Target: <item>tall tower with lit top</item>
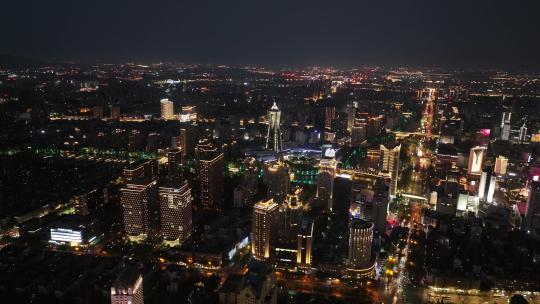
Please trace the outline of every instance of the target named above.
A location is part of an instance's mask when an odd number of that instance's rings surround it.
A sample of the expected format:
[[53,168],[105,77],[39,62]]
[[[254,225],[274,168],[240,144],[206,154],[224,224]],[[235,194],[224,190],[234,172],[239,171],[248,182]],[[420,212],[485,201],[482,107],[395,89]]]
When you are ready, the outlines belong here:
[[281,151],[282,147],[282,135],[280,127],[281,112],[276,103],[274,102],[268,113],[268,119],[269,123],[267,135],[266,145],[266,149],[270,149],[276,152]]

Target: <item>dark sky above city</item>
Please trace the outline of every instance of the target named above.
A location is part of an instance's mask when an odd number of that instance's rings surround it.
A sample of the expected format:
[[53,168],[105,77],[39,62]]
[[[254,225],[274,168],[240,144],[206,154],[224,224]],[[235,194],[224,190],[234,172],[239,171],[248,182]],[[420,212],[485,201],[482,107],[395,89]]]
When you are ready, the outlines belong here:
[[122,0],[68,1],[18,0],[2,2],[0,18],[0,52],[44,60],[64,60],[114,62],[136,61],[141,62],[174,60],[183,62],[300,65],[316,64],[345,66],[380,65],[482,67],[495,67],[539,70],[540,66],[540,0],[451,0],[352,1],[288,0],[259,1],[229,0],[158,1]]

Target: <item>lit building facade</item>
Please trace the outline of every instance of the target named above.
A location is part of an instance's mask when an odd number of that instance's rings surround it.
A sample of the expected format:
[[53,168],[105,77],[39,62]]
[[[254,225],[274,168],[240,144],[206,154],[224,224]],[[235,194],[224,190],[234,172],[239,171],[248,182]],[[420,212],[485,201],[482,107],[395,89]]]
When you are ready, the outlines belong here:
[[191,235],[192,227],[192,202],[191,189],[186,181],[180,184],[159,187],[160,210],[161,220],[161,229],[164,240],[169,243],[178,244],[182,244]]
[[347,271],[348,276],[353,279],[366,279],[374,277],[374,264],[371,258],[371,245],[373,237],[373,224],[359,219],[351,219],[349,230],[350,231],[349,240],[349,249]]
[[147,236],[149,228],[149,205],[153,203],[157,194],[156,181],[141,180],[135,182],[126,184],[126,187],[121,189],[121,200],[123,211],[123,220],[125,232],[130,239],[135,240],[139,240]]
[[273,152],[278,152],[282,150],[282,135],[280,125],[281,116],[281,112],[277,106],[278,105],[274,102],[271,108],[268,113],[268,128],[266,142],[266,148],[275,151]]
[[508,158],[507,158],[503,156],[500,156],[496,158],[496,160],[494,169],[494,173],[498,175],[505,175],[507,172],[508,162]]
[[196,152],[199,159],[199,173],[201,200],[202,206],[207,209],[222,209],[223,193],[224,155],[215,148],[207,141],[202,140],[196,147]]
[[174,110],[174,106],[173,102],[167,99],[162,99],[160,100],[161,112],[161,118],[166,120],[170,120],[175,119]]
[[487,149],[486,147],[477,146],[472,148],[471,148],[469,156],[468,167],[468,171],[467,171],[469,175],[479,175],[482,173],[485,156]]
[[276,228],[278,212],[278,204],[271,199],[264,201],[260,201],[254,205],[252,217],[252,252],[254,259],[263,260],[270,258],[272,248],[276,235]]
[[327,209],[331,211],[333,207],[333,199],[334,181],[337,171],[337,163],[335,159],[335,151],[332,149],[327,149],[324,156],[321,160],[318,167],[317,184],[317,198],[322,201],[326,202]]
[[141,275],[137,270],[132,267],[128,267],[122,271],[117,279],[113,283],[111,287],[111,304],[144,304],[143,283],[143,279]]
[[400,155],[401,144],[393,146],[387,146],[381,144],[379,153],[379,166],[381,174],[390,178],[389,194],[393,197],[396,193],[397,189],[397,182],[399,177]]

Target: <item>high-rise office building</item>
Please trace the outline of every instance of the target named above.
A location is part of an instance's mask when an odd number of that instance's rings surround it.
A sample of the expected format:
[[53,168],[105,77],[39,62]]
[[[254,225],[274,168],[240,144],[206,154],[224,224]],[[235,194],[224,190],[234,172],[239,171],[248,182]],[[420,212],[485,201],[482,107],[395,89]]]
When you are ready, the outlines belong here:
[[254,205],[252,217],[252,253],[254,258],[260,260],[268,259],[271,254],[271,246],[273,246],[275,238],[277,237],[276,232],[276,228],[278,212],[278,204],[271,199],[259,202]]
[[507,158],[503,156],[500,156],[496,158],[496,160],[494,169],[494,173],[498,175],[505,175],[507,172],[508,162],[508,158]]
[[351,147],[357,147],[361,146],[361,144],[365,142],[367,138],[368,115],[367,113],[357,113],[355,114],[354,123],[351,132]]
[[304,219],[301,224],[300,229],[297,236],[297,254],[296,263],[299,268],[305,269],[309,269],[311,265],[312,259],[312,246],[313,238],[314,224],[312,220],[308,219]]
[[525,222],[527,230],[539,232],[540,230],[540,181],[530,181],[529,188],[529,193],[527,201],[525,217]]
[[178,149],[173,149],[168,151],[167,153],[168,167],[168,171],[169,179],[171,180],[178,181],[182,178],[182,174],[183,158],[184,152],[180,149],[176,148]]
[[289,191],[289,183],[290,179],[289,174],[289,167],[283,162],[279,161],[272,164],[268,165],[265,171],[264,180],[266,184],[267,188],[267,197],[279,203],[283,202],[286,198]]
[[156,181],[151,181],[147,179],[142,179],[134,181],[125,185],[127,186],[121,189],[121,202],[123,210],[123,217],[124,229],[129,238],[133,240],[139,240],[147,236],[149,229],[149,207],[154,201],[157,196]]
[[199,160],[199,168],[200,190],[202,206],[207,209],[221,209],[222,207],[224,187],[223,181],[224,167],[224,155],[220,152],[207,140],[201,140],[196,148],[196,153]]
[[171,120],[175,119],[174,110],[174,106],[173,102],[167,99],[162,99],[160,100],[161,112],[161,118],[167,120]]
[[478,191],[478,196],[480,200],[483,200],[485,198],[486,188],[488,177],[488,173],[484,171],[484,172],[481,173],[481,176]]
[[527,132],[528,130],[526,126],[526,125],[525,121],[524,124],[520,127],[519,132],[518,142],[522,144],[527,142]]
[[400,155],[401,144],[389,146],[382,144],[380,146],[379,162],[379,166],[381,174],[390,178],[390,183],[389,192],[391,196],[395,196],[397,189],[397,182],[399,177]]
[[488,203],[492,203],[493,202],[496,185],[497,178],[494,175],[490,177],[490,180],[487,192],[486,200]]
[[135,268],[130,266],[125,268],[118,277],[113,283],[111,287],[111,304],[144,304],[143,285],[143,280],[142,276],[139,271]]
[[161,223],[161,229],[164,241],[176,244],[181,244],[191,235],[192,225],[192,202],[191,189],[186,181],[182,183],[176,182],[168,185],[159,187],[159,191]]
[[350,278],[357,279],[367,279],[373,277],[374,273],[374,265],[371,258],[371,245],[373,237],[373,224],[359,219],[352,219],[349,226],[349,247],[348,258],[347,273]]
[[278,105],[274,102],[271,108],[268,113],[268,128],[266,142],[266,149],[270,149],[274,151],[274,152],[278,152],[282,150],[282,135],[280,126],[281,112],[277,106]]
[[471,175],[479,175],[482,173],[484,160],[487,149],[486,147],[477,146],[472,148],[471,147],[470,151],[468,163],[468,174]]
[[324,157],[320,160],[318,168],[317,183],[317,198],[322,201],[325,202],[328,210],[332,210],[333,206],[333,200],[334,180],[336,175],[337,167],[337,163],[335,159],[335,150],[331,149],[327,149],[325,152]]
[[508,141],[510,137],[511,125],[511,112],[503,112],[503,114],[501,122],[501,134],[500,139],[506,141]]

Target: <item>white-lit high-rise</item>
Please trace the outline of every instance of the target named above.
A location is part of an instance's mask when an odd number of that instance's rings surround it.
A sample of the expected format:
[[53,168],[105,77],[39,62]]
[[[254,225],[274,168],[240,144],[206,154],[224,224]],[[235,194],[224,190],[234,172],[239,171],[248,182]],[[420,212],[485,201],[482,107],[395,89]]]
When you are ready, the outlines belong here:
[[161,229],[164,240],[173,244],[181,244],[191,235],[192,225],[192,204],[191,189],[186,181],[182,183],[172,183],[168,185],[159,187],[160,211]]

